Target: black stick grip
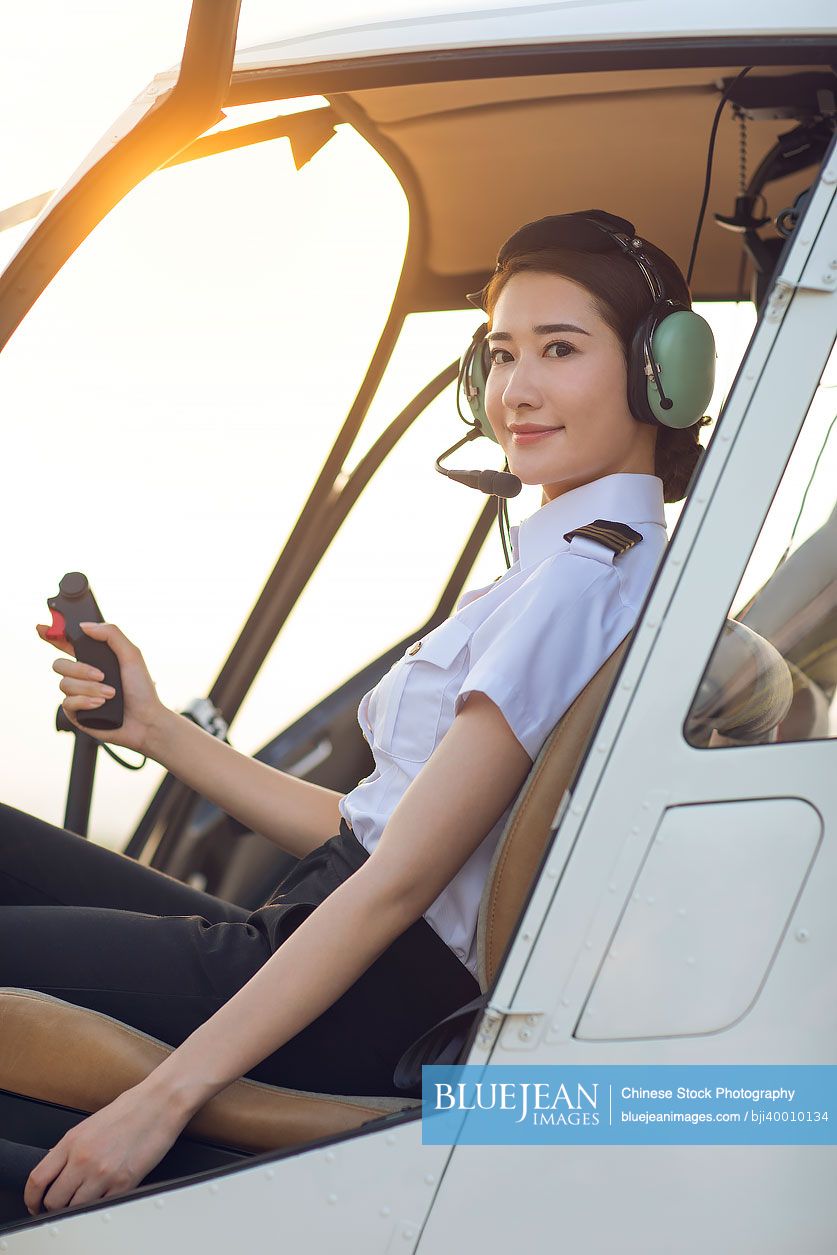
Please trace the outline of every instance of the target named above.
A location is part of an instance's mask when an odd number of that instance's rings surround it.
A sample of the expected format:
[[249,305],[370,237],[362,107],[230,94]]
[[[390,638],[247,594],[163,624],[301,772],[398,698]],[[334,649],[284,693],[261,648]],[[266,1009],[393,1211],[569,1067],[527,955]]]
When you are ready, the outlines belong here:
[[85,576],[82,572],[67,572],[60,582],[58,595],[46,599],[48,607],[63,617],[66,638],[73,646],[78,660],[104,672],[104,682],[115,689],[115,694],[95,710],[75,711],[75,717],[81,726],[102,730],[120,728],[124,719],[123,696],[119,662],[113,650],[103,641],[95,640],[80,627],[80,622],[105,622]]

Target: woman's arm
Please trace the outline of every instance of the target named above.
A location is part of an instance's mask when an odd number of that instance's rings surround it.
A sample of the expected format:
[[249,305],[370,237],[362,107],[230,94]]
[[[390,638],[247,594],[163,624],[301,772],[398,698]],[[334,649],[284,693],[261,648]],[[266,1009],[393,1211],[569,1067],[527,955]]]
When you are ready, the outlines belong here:
[[297,778],[240,753],[162,703],[140,650],[116,625],[102,622],[82,623],[84,634],[111,647],[119,662],[124,702],[123,723],[116,729],[94,729],[81,726],[76,718],[106,701],[102,671],[75,658],[75,647],[64,637],[50,637],[48,625],[35,625],[39,636],[71,659],[55,659],[52,669],[64,676],[59,687],[68,695],[61,706],[71,722],[93,738],[131,748],[153,758],[187,784],[253,830],[259,832],[296,857],[303,857],[338,832],[341,817],[337,808],[343,794]]
[[243,754],[171,709],[162,705],[148,736],[144,751],[189,786],[254,831],[260,833],[295,857],[301,858],[338,832],[341,816],[337,806],[343,794],[298,778]]
[[246,984],[153,1071],[142,1085],[175,1108],[187,1122],[210,1098],[266,1058],[333,1004],[398,936],[430,906],[479,845],[518,792],[533,763],[496,706],[485,694],[473,692],[433,754],[403,795],[370,859],[319,906]]
[[123,1194],[145,1178],[197,1112],[213,1096],[265,1059],[334,1003],[405,929],[426,910],[482,841],[518,791],[531,767],[531,760],[490,698],[475,690],[396,807],[375,850],[366,863],[324,900],[243,987],[141,1082],[70,1130],[32,1170],[23,1197],[32,1214]]

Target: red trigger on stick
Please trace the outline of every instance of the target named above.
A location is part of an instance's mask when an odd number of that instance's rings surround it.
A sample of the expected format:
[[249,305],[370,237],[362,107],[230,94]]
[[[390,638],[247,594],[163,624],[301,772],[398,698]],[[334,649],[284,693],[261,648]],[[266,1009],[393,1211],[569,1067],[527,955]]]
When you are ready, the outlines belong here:
[[52,624],[47,630],[46,635],[46,639],[60,639],[66,637],[66,625],[63,614],[51,608]]

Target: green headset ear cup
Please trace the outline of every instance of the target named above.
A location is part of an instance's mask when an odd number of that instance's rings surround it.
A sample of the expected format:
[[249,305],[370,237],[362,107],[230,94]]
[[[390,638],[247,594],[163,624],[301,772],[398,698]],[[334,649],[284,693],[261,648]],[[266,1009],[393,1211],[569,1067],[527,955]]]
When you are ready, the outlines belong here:
[[479,425],[483,434],[498,444],[497,439],[487,418],[484,405],[486,382],[491,363],[489,347],[485,338],[487,331],[487,323],[483,323],[463,357],[464,371],[464,385],[466,398],[474,419]]
[[[660,319],[661,306],[656,306],[636,330],[631,344],[628,378],[628,398],[632,414],[640,421],[681,429],[694,425],[704,414],[714,391],[716,354],[714,336],[707,321],[692,310],[680,306]],[[672,408],[663,410],[653,377],[645,376],[643,344],[647,329],[654,325],[651,341],[655,360],[661,368],[661,379],[666,396],[673,402]]]

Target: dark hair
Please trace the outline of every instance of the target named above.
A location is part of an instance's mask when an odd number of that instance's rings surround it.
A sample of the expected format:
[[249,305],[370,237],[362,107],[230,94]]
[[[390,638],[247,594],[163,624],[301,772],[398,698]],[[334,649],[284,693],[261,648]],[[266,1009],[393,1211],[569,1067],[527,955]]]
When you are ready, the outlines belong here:
[[[499,294],[511,276],[521,271],[534,271],[559,274],[580,284],[590,292],[599,317],[617,334],[626,364],[635,328],[650,310],[653,302],[649,286],[635,262],[620,252],[588,253],[556,245],[537,251],[512,256],[491,278],[484,291],[484,304],[490,323]],[[656,425],[655,474],[662,480],[665,502],[676,502],[685,497],[704,448],[699,444],[699,429],[713,420],[706,416],[685,430]],[[666,294],[691,308],[691,294],[685,279],[676,263],[664,251],[645,241],[645,251],[658,270],[666,288]]]

